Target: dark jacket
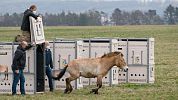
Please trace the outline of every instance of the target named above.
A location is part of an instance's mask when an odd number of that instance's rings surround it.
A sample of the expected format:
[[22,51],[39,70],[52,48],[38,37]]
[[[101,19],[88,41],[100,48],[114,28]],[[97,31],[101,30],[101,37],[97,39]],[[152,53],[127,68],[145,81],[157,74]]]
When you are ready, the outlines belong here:
[[16,48],[18,49],[15,51],[14,59],[13,57],[13,62],[11,68],[12,66],[12,70],[24,69],[25,68],[26,60],[26,52],[24,52],[32,47],[31,45],[27,46],[28,47],[24,49],[24,47],[23,49],[20,45]]
[[26,31],[30,32],[30,25],[29,16],[31,16],[36,19],[37,19],[38,16],[33,13],[32,10],[28,9],[24,12],[24,14],[22,22],[21,29],[22,31]]
[[51,51],[49,50],[51,49],[46,49],[45,52],[46,57],[45,55],[46,62],[45,60],[46,64],[46,66],[51,66],[49,67],[53,68],[52,55]]

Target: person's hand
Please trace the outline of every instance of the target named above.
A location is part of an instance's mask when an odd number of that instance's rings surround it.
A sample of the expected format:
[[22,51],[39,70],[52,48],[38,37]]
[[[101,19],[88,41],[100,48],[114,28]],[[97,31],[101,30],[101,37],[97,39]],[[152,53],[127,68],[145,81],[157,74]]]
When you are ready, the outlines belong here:
[[15,73],[18,74],[19,72],[19,70],[15,70]]
[[31,45],[34,46],[35,46],[36,43],[33,41]]

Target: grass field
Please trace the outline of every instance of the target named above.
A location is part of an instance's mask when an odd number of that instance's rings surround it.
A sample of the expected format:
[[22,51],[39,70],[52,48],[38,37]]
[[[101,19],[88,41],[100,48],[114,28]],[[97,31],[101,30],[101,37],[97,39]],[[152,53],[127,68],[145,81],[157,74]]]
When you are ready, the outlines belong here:
[[[48,93],[22,96],[0,95],[0,100],[22,100],[26,99],[35,100],[33,99],[40,100],[62,100],[60,99],[67,100],[112,100],[110,99],[117,100],[122,100],[120,99],[129,100],[178,100],[178,26],[168,26],[129,26],[107,27],[45,27],[45,35],[48,40],[52,40],[55,38],[80,38],[103,37],[114,37],[129,38],[133,37],[138,38],[144,38],[151,37],[155,38],[155,84],[121,84],[111,87],[104,87],[100,89],[100,95],[89,94],[91,87],[87,87],[83,89],[79,90],[75,90],[70,94],[63,94],[63,91],[54,91],[54,93]],[[8,27],[0,27],[0,41],[13,41],[14,36],[21,33],[20,28]]]

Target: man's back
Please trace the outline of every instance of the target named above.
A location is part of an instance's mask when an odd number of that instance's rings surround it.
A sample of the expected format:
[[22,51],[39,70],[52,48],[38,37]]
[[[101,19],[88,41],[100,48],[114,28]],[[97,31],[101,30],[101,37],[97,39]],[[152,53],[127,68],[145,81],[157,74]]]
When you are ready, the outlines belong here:
[[14,57],[12,65],[12,70],[18,70],[19,68],[22,69],[20,68],[24,69],[26,60],[26,56],[25,49],[24,49],[20,46],[18,46],[16,51]]
[[31,16],[35,18],[36,20],[38,16],[33,13],[32,10],[28,9],[24,12],[23,20],[22,21],[21,30],[30,32],[30,25],[29,16]]

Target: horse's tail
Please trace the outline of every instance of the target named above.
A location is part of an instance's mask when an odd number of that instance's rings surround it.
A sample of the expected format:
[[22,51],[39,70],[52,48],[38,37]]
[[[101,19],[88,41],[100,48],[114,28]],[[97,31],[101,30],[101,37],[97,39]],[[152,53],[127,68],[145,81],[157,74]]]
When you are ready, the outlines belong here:
[[57,77],[51,77],[55,80],[59,80],[61,77],[62,79],[62,77],[65,73],[68,66],[67,64],[64,68],[65,69],[62,69],[60,73],[59,73]]

